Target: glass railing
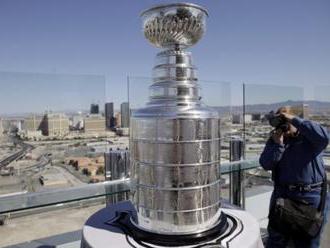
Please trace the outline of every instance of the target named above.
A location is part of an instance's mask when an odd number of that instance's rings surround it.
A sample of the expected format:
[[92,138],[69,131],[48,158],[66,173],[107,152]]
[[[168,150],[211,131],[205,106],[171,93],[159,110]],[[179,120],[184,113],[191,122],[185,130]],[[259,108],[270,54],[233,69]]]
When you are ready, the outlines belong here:
[[52,206],[54,205],[70,203],[85,200],[102,197],[107,195],[111,195],[129,191],[129,182],[128,178],[123,180],[107,181],[106,182],[90,184],[84,186],[80,186],[64,189],[49,190],[45,192],[41,192],[20,194],[9,196],[0,197],[0,214],[11,213],[19,211],[30,210],[34,208],[39,208]]
[[[129,178],[123,179],[111,181],[106,181],[101,183],[97,183],[63,189],[49,190],[45,192],[26,193],[0,197],[0,214],[7,214],[15,212],[59,205],[60,204],[65,204],[95,199],[102,197],[109,196],[122,193],[129,192],[129,185],[130,181]],[[260,167],[257,160],[247,160],[245,161],[238,161],[230,163],[225,163],[220,166],[221,174],[224,176],[237,171],[246,171]]]
[[[314,87],[314,92],[313,101],[310,101],[306,104],[309,104],[310,119],[311,119],[320,123],[324,126],[328,128],[328,129],[330,133],[330,86],[328,85],[320,85]],[[330,145],[328,145],[328,147],[324,155],[325,155],[324,158],[327,164],[330,166]]]
[[[68,242],[73,239],[77,240],[77,234],[75,231],[81,229],[85,222],[92,214],[110,203],[114,203],[119,199],[126,200],[129,192],[130,179],[117,180],[91,184],[63,189],[49,190],[46,192],[40,192],[20,194],[2,197],[0,199],[0,220],[5,222],[1,232],[13,235],[12,227],[18,223],[19,227],[14,230],[24,232],[25,235],[19,236],[15,241],[11,238],[4,238],[0,243],[3,246],[33,241],[35,243],[44,243],[53,242],[54,236],[62,242]],[[238,172],[243,173],[245,179],[252,176],[258,177],[255,171],[260,169],[257,159],[254,159],[221,164],[221,172],[223,181],[221,192],[223,201],[228,203],[232,202],[231,190],[232,184],[237,182],[229,180],[231,175]],[[257,218],[260,222],[264,221],[267,216],[268,203],[272,188],[269,188],[268,195],[264,194],[258,198],[259,193],[254,191],[263,185],[258,185],[261,180],[252,180],[253,185],[245,188],[244,201],[246,209]],[[44,222],[45,217],[50,222],[47,233],[41,226]],[[21,229],[28,223],[32,221],[35,223],[31,229]],[[255,213],[255,208],[256,200],[264,200],[258,203],[258,211]],[[39,238],[43,238],[40,242]]]

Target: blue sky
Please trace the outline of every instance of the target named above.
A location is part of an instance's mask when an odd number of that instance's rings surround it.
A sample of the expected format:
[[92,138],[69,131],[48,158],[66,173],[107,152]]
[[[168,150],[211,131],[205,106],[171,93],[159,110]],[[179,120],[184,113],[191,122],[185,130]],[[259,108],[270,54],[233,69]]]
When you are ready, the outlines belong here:
[[[100,75],[105,77],[105,86],[94,85],[99,91],[106,89],[104,98],[117,104],[126,99],[126,75],[147,77],[151,75],[154,58],[158,50],[150,45],[143,37],[139,15],[141,11],[155,4],[171,1],[129,0],[114,1],[103,0],[0,0],[0,71],[61,74]],[[305,98],[314,98],[314,85],[329,85],[326,89],[330,94],[330,0],[275,0],[271,1],[259,0],[207,0],[192,2],[201,4],[209,10],[206,36],[192,49],[195,63],[199,69],[199,79],[231,83],[231,92],[234,93],[241,88],[241,83],[276,85],[305,87]],[[12,94],[4,89],[8,87],[8,80],[4,80],[0,72],[0,113],[9,108],[3,102],[12,101],[10,109],[20,109],[23,103],[27,109],[36,105],[32,100],[36,97],[33,93],[26,94],[24,99],[13,99]],[[87,82],[77,88],[81,106],[87,106],[95,96],[90,87],[83,87]],[[250,103],[269,101],[268,90],[259,89],[250,93]],[[44,90],[39,94],[41,107],[44,101],[53,97],[52,90],[53,80],[45,81]],[[145,88],[150,82],[138,79],[134,88]],[[72,98],[63,96],[60,105],[71,106]],[[15,80],[17,85],[24,89],[30,80]],[[58,82],[59,89],[64,89],[70,82],[63,80]],[[233,94],[231,102],[235,104],[240,102],[238,95]],[[228,89],[219,85],[219,95],[225,95],[223,91]],[[138,91],[132,90],[130,96],[140,95]],[[212,95],[208,99],[215,100]]]

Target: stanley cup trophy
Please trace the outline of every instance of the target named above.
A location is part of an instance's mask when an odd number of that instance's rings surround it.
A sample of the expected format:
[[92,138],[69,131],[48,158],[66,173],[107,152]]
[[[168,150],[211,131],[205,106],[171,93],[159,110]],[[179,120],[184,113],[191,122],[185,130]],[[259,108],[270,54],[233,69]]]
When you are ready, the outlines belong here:
[[150,100],[145,108],[136,110],[132,113],[130,134],[131,172],[131,200],[137,212],[137,219],[133,222],[138,228],[152,233],[166,235],[184,235],[199,234],[215,230],[219,235],[219,228],[225,226],[227,222],[225,215],[221,213],[220,190],[220,129],[218,113],[202,104],[200,94],[200,88],[197,82],[196,68],[192,63],[191,53],[184,50],[197,43],[202,37],[205,31],[205,21],[208,15],[207,10],[197,5],[184,3],[157,6],[142,12],[144,35],[151,43],[162,50],[156,57],[156,64],[153,70],[153,83],[150,87]]
[[[200,88],[197,82],[196,69],[192,63],[191,54],[184,50],[199,41],[205,32],[205,20],[208,15],[207,10],[194,4],[180,3],[157,6],[142,12],[144,36],[154,45],[163,50],[156,56],[156,64],[153,70],[153,83],[150,87],[150,98],[145,108],[133,110],[130,122],[130,200],[113,204],[93,214],[86,222],[82,234],[82,248],[98,247],[159,247],[199,247],[262,248],[258,221],[248,213],[225,203],[221,207],[220,188],[220,122],[218,113],[202,104],[200,94]],[[118,181],[108,185],[112,191],[120,190],[125,181]]]

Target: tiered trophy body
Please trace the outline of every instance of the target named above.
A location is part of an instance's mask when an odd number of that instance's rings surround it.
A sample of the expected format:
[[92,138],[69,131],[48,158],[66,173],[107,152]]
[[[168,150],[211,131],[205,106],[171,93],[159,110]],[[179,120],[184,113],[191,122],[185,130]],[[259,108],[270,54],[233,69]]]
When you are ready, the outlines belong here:
[[130,123],[131,199],[137,212],[137,219],[134,223],[140,228],[149,232],[174,235],[197,233],[207,230],[218,224],[221,215],[220,204],[220,129],[218,113],[202,104],[200,94],[200,88],[197,82],[196,68],[192,64],[191,53],[184,50],[199,41],[205,31],[205,20],[208,14],[204,8],[191,4],[171,4],[154,7],[142,13],[144,35],[156,47],[163,49],[156,57],[156,64],[153,70],[153,83],[150,87],[150,99],[145,108],[133,111]]

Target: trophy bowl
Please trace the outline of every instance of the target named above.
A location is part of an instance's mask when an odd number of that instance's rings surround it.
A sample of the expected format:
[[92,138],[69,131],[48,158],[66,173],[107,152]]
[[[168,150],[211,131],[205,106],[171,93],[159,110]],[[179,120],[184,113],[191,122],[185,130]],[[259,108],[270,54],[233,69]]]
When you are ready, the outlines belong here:
[[159,48],[171,48],[176,47],[185,48],[193,45],[198,42],[205,32],[206,24],[205,20],[208,15],[207,9],[197,5],[188,3],[176,3],[174,4],[158,5],[144,11],[140,14],[143,20],[143,29],[145,37],[154,45]]

